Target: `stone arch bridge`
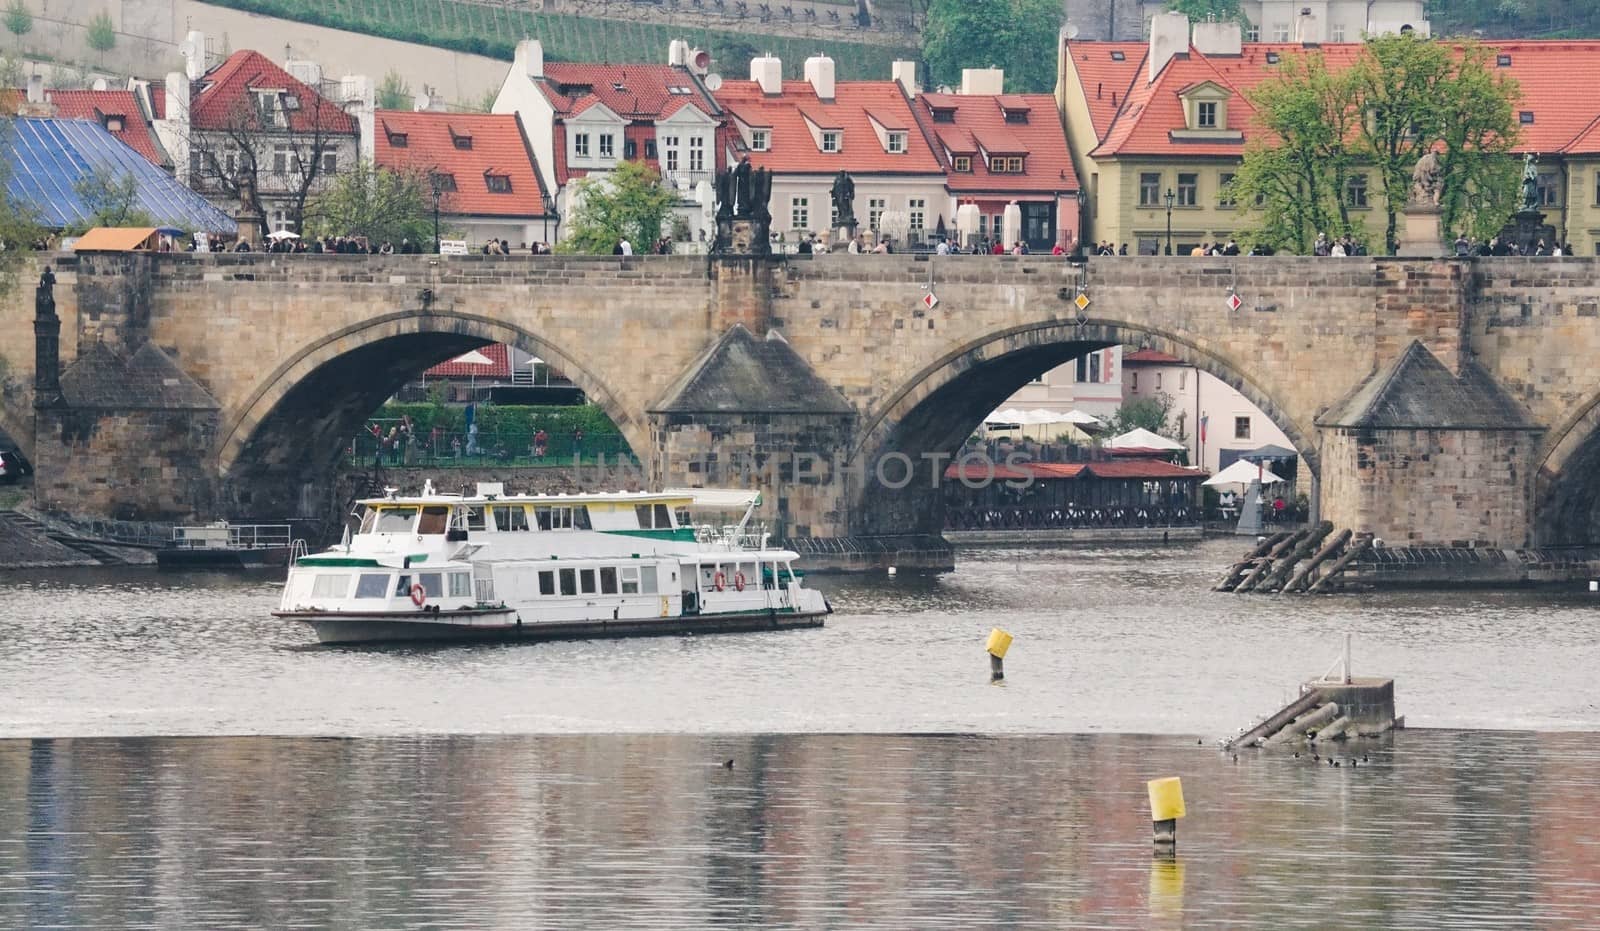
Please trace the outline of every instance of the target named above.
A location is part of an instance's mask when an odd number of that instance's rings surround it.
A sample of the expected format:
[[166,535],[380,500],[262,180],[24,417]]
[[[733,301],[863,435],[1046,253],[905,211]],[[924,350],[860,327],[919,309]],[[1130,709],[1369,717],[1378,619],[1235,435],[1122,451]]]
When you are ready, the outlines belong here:
[[[1286,431],[1309,464],[1322,517],[1393,541],[1514,547],[1595,541],[1600,482],[1599,262],[1583,259],[1096,258],[1077,266],[1055,257],[823,256],[783,259],[661,257],[150,255],[92,253],[53,259],[60,350],[27,337],[36,315],[33,287],[15,287],[0,307],[0,423],[35,459],[39,506],[122,517],[308,516],[328,510],[338,451],[375,407],[423,368],[492,341],[510,342],[553,362],[611,414],[655,481],[664,484],[762,483],[767,516],[790,537],[938,533],[943,513],[933,479],[986,413],[1038,373],[1100,346],[1147,343],[1232,383]],[[49,385],[59,364],[60,397]]]

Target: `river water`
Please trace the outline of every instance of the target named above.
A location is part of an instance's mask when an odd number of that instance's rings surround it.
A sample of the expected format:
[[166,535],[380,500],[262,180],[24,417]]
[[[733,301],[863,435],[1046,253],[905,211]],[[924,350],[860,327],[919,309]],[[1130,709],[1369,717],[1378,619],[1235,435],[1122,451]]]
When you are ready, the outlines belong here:
[[[1581,591],[1391,593],[1314,598],[1209,594],[1208,584],[1240,546],[1215,540],[1194,548],[963,551],[958,571],[938,577],[816,578],[838,611],[823,629],[764,634],[523,645],[390,649],[317,648],[309,632],[270,618],[278,586],[268,577],[138,572],[0,573],[0,819],[0,928],[1033,928],[1088,927],[1587,928],[1600,926],[1600,742],[1596,597]],[[1392,675],[1411,730],[1341,749],[1338,769],[1285,751],[1218,754],[1212,740],[1252,723],[1334,662],[1344,631],[1354,633],[1356,673]],[[1144,782],[1181,775],[1189,810],[1174,860],[1152,857]],[[983,638],[996,625],[1015,634],[1003,686],[989,685]]]

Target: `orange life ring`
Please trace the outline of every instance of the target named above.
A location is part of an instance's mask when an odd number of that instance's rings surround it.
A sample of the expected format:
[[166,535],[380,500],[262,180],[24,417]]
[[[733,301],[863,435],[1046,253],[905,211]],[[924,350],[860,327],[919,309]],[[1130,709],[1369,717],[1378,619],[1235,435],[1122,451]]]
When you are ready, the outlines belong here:
[[713,582],[715,590],[719,592],[724,591],[726,586],[726,576],[723,571],[719,570],[715,573]]
[[735,586],[736,590],[741,592],[744,590],[746,583],[746,578],[742,572],[737,572],[735,578]]
[[422,607],[426,602],[426,592],[423,586],[419,583],[414,583],[409,590],[410,598],[417,607]]

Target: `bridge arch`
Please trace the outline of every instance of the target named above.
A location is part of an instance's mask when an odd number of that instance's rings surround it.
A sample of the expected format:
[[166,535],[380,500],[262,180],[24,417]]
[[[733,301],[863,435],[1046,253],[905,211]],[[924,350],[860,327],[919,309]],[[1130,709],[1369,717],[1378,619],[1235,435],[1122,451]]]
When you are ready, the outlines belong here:
[[[952,456],[988,414],[1036,376],[1083,354],[1116,345],[1147,345],[1185,361],[1236,389],[1282,430],[1305,461],[1315,483],[1320,475],[1320,464],[1311,432],[1275,401],[1271,390],[1247,373],[1244,365],[1203,349],[1180,334],[1157,328],[1114,321],[1091,319],[1085,322],[1054,320],[1017,326],[991,333],[952,350],[912,375],[863,421],[848,459],[859,476],[852,499],[863,524],[852,531],[861,533],[938,532],[939,507],[928,507],[939,477],[933,473],[935,456]],[[910,458],[916,471],[904,489],[886,489],[876,480],[876,463],[896,452]]]
[[1600,542],[1600,395],[1595,395],[1563,422],[1551,430],[1537,458],[1533,476],[1533,522],[1536,545],[1574,545]]
[[263,377],[236,413],[225,412],[216,447],[218,470],[223,477],[236,477],[249,470],[286,470],[308,476],[329,471],[336,463],[343,443],[369,415],[406,382],[433,365],[485,345],[502,342],[536,354],[563,372],[612,418],[635,451],[648,451],[648,425],[637,419],[593,369],[561,347],[518,325],[463,311],[406,311],[371,318],[325,335],[299,349]]

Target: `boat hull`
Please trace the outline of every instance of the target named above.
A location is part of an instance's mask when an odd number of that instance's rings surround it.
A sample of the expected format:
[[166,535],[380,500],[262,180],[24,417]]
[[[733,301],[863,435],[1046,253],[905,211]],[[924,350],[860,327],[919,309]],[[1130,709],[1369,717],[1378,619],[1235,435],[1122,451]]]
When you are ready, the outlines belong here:
[[466,641],[546,641],[711,633],[725,633],[821,627],[828,612],[802,612],[769,610],[651,618],[522,623],[513,609],[474,613],[473,615],[383,614],[340,616],[308,612],[274,612],[276,616],[309,624],[323,644]]

